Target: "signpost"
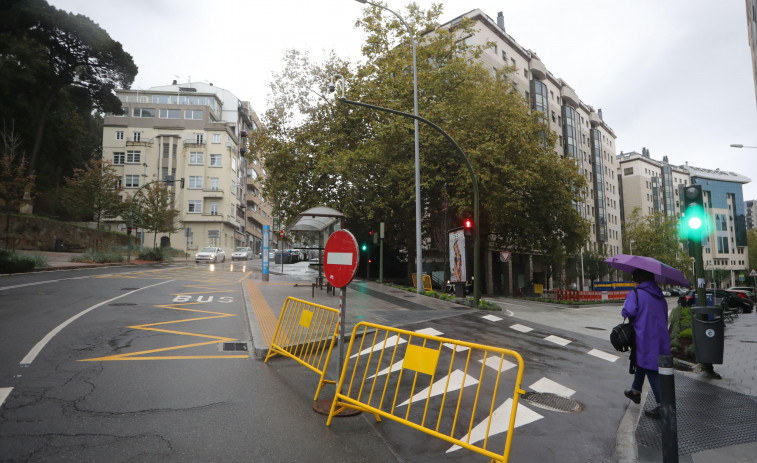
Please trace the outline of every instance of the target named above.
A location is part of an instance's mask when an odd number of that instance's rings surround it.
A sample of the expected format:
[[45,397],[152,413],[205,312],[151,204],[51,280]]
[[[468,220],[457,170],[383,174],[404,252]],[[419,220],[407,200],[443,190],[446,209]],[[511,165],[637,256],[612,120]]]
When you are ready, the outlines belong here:
[[356,273],[359,262],[358,242],[348,230],[338,230],[330,235],[325,246],[323,267],[327,282],[336,288],[340,288],[340,311],[337,335],[339,346],[339,373],[341,377],[344,359],[344,348],[343,329],[345,325],[346,303],[346,287],[352,280]]
[[269,281],[269,250],[270,246],[269,242],[270,238],[270,225],[263,225],[262,250],[262,281]]

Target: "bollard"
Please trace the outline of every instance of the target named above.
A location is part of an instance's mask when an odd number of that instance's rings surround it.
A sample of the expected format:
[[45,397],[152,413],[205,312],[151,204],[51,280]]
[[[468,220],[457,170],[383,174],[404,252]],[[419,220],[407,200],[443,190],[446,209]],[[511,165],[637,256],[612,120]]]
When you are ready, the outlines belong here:
[[661,406],[662,442],[663,463],[678,463],[678,456],[677,418],[676,411],[673,360],[672,356],[666,355],[660,355],[658,359]]

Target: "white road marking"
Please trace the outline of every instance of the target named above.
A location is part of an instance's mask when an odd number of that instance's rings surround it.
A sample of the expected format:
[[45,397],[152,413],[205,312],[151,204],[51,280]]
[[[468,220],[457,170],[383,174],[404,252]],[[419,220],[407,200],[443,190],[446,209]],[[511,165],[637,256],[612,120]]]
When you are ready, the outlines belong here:
[[[448,393],[461,389],[463,385],[463,379],[465,382],[465,386],[469,386],[477,384],[478,380],[470,375],[464,374],[462,370],[455,370],[448,376],[446,376],[434,383],[430,388],[428,387],[414,395],[411,400],[415,402],[439,395],[443,394],[449,377],[449,384],[447,390]],[[399,406],[404,406],[410,403],[410,399],[403,401]],[[429,388],[431,392],[429,396]]]
[[509,327],[513,329],[520,332],[527,333],[533,330],[532,328],[519,324],[515,324]]
[[[513,402],[512,398],[508,398],[503,404],[494,411],[491,417],[491,425],[489,429],[489,437],[507,431],[509,427],[510,416]],[[521,403],[518,404],[514,428],[525,425],[543,418],[543,416],[526,407]],[[481,441],[486,437],[487,424],[489,419],[483,421],[473,428],[469,436],[466,436],[460,439],[471,444]],[[445,452],[448,453],[460,449],[460,446],[454,445]]]
[[12,387],[8,387],[6,388],[0,388],[0,406],[1,408],[3,404],[6,399],[10,394],[13,388]]
[[401,369],[403,365],[404,361],[404,359],[395,363],[390,367],[388,367],[382,370],[375,375],[368,378],[368,379],[372,379],[376,376],[381,376],[387,374],[391,372],[397,371]]
[[387,338],[385,342],[381,341],[376,344],[372,347],[367,348],[360,352],[352,355],[350,358],[358,357],[356,356],[361,355],[366,355],[374,351],[382,350],[384,345],[388,348],[394,348],[395,344],[399,345],[407,342],[406,340],[400,337],[397,341],[398,335],[394,335]]
[[443,334],[443,333],[433,328],[422,328],[424,329],[415,330],[416,333],[435,336],[439,336]]
[[445,343],[442,345],[454,351],[458,352],[462,352],[470,349],[466,346],[457,345],[450,343]]
[[575,391],[560,384],[545,377],[544,377],[529,386],[529,388],[536,392],[543,393],[551,393],[555,394],[559,396],[568,398],[572,396],[575,392]]
[[85,279],[94,277],[92,276],[84,276],[80,277],[76,277],[60,279],[43,281],[30,283],[22,284],[11,286],[0,287],[0,291],[6,290],[26,287],[33,286],[50,283],[54,283],[63,281]]
[[174,281],[175,280],[168,280],[156,284],[137,289],[107,300],[90,307],[75,315],[62,323],[52,330],[30,350],[25,357],[21,360],[20,365],[26,365],[32,363],[35,358],[51,339],[67,326],[82,316],[95,309],[101,306],[139,291]]
[[570,340],[559,337],[557,336],[551,335],[545,338],[543,338],[547,341],[552,342],[561,346],[564,346],[572,342]]
[[592,349],[592,350],[588,352],[588,354],[608,361],[612,362],[616,361],[619,357],[616,356],[596,349]]
[[[495,371],[499,369],[500,373],[516,367],[517,365],[505,359],[502,359],[502,363],[500,368],[500,358],[496,356],[489,356],[486,360],[485,365],[489,367],[495,370]],[[479,359],[479,363],[483,362],[483,359]]]
[[486,315],[480,318],[485,319],[494,322],[501,321],[502,319],[503,318],[499,317],[492,315]]

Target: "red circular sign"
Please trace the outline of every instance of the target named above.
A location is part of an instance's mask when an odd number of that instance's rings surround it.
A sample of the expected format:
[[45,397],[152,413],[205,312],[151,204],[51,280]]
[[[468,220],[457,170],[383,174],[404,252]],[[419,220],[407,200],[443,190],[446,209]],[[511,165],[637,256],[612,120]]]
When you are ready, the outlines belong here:
[[345,287],[354,277],[356,273],[359,261],[358,244],[353,235],[348,230],[338,230],[330,235],[325,246],[324,255],[324,270],[328,283],[335,287],[340,288]]

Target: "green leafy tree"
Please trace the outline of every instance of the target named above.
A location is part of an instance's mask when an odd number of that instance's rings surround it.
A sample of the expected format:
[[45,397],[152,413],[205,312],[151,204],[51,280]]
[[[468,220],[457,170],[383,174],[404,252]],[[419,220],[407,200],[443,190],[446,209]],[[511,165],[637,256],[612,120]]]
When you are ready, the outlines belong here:
[[692,278],[691,259],[686,251],[686,247],[681,245],[678,235],[678,219],[674,217],[668,217],[661,213],[654,213],[642,217],[640,208],[635,208],[631,215],[626,221],[624,231],[624,248],[628,248],[628,244],[633,240],[633,248],[634,254],[652,257],[683,272],[691,282]]
[[63,202],[75,217],[82,220],[95,221],[97,230],[101,229],[103,219],[115,218],[123,213],[124,204],[121,198],[121,189],[118,185],[119,176],[111,162],[100,159],[97,155],[93,155],[88,164],[82,169],[75,169],[72,176],[66,178],[66,187],[63,194]]
[[[18,124],[28,128],[23,136],[25,144],[32,147],[29,156],[28,171],[35,171],[40,165],[47,166],[48,162],[40,163],[38,159],[41,155],[52,161],[71,148],[68,144],[73,132],[59,133],[61,126],[67,125],[90,132],[93,111],[120,111],[121,103],[112,91],[116,87],[129,88],[138,70],[131,56],[99,26],[87,17],[59,10],[42,0],[7,0],[0,5],[0,79],[3,83],[0,90],[0,109]],[[56,171],[47,173],[48,179],[54,182]],[[56,121],[51,132],[47,130],[49,120]],[[75,155],[78,159],[92,151],[84,151]],[[89,136],[80,137],[75,138],[84,142]],[[64,172],[57,172],[59,179]]]
[[[404,26],[371,7],[357,23],[365,31],[364,64],[352,65],[331,54],[324,63],[313,63],[308,55],[290,50],[285,59],[284,71],[274,79],[271,96],[273,105],[264,118],[266,131],[253,133],[250,152],[262,153],[268,176],[264,185],[265,195],[275,199],[274,211],[286,221],[308,207],[325,204],[345,213],[350,229],[362,236],[379,221],[386,222],[386,245],[403,249],[409,274],[413,266],[415,218],[413,121],[407,118],[333,102],[325,92],[326,83],[336,74],[344,75],[348,83],[347,98],[411,113],[413,108],[412,55]],[[452,31],[439,27],[439,4],[424,12],[412,3],[403,16],[416,33],[420,115],[440,125],[465,151],[478,178],[481,200],[480,228],[483,236],[491,236],[497,245],[555,256],[575,253],[585,240],[589,227],[572,206],[584,182],[572,160],[559,158],[552,149],[555,139],[539,114],[532,114],[520,93],[515,91],[506,71],[494,74],[476,60],[484,47],[471,47],[463,40],[472,30],[473,24],[465,19]],[[462,159],[446,139],[431,128],[420,125],[422,210],[424,236],[430,238],[444,217],[438,211],[438,199],[445,193],[449,199],[448,219],[454,224],[460,218],[473,215],[472,184]]]
[[604,261],[609,257],[602,253],[593,250],[583,251],[583,264],[585,277],[589,278],[591,285],[593,286],[594,281],[608,274],[610,270],[609,266]]
[[748,264],[749,270],[757,268],[757,227],[747,231],[748,257]]
[[146,185],[140,192],[141,196],[138,200],[140,211],[137,220],[137,225],[146,230],[154,233],[154,237],[153,248],[158,249],[157,238],[157,233],[174,233],[177,229],[175,221],[180,211],[173,208],[173,201],[170,187],[161,182],[154,182]]

